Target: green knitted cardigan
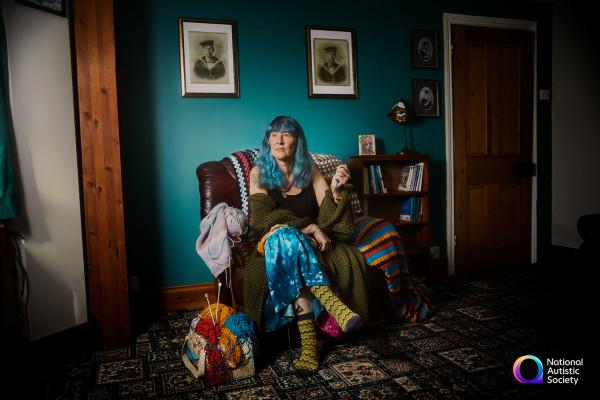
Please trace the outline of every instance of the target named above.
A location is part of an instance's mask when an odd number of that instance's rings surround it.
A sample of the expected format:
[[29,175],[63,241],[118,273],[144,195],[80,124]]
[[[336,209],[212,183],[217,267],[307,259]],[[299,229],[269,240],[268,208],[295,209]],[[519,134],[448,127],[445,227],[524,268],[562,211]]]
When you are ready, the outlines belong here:
[[[351,206],[347,192],[342,192],[342,199],[337,206],[332,197],[331,189],[327,189],[325,196],[320,206],[317,224],[329,237],[332,241],[332,251],[322,254],[327,266],[328,276],[340,292],[342,300],[367,323],[369,319],[366,289],[366,267],[365,260],[360,251],[349,243],[351,239],[354,228]],[[285,224],[300,229],[316,221],[308,217],[299,218],[287,210],[277,208],[275,201],[268,194],[259,193],[249,196],[251,212],[251,228],[248,234],[248,239],[255,249],[246,261],[244,284],[244,296],[245,312],[257,322],[257,326],[262,329],[262,309],[268,294],[265,265],[265,258],[257,252],[256,247],[261,238],[276,224]]]

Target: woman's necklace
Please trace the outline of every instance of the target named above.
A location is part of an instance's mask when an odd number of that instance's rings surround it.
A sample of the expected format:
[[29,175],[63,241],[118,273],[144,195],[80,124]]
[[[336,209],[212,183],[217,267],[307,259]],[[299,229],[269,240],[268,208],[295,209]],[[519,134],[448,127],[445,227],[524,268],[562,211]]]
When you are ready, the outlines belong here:
[[282,194],[283,198],[287,198],[287,193],[291,190],[294,185],[293,179],[289,186],[285,191],[283,190],[282,189]]

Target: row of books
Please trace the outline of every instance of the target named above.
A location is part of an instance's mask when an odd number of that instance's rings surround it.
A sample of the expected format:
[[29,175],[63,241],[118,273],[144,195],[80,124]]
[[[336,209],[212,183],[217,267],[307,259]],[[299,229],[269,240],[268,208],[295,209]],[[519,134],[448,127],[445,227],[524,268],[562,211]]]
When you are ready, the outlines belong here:
[[401,172],[399,185],[398,190],[401,191],[421,191],[422,185],[422,178],[424,166],[424,162],[420,162],[413,165],[406,165],[402,167]]
[[423,197],[410,196],[401,200],[400,207],[400,215],[399,217],[400,221],[412,222],[415,221],[423,221]]
[[380,165],[370,164],[367,169],[368,178],[364,188],[366,193],[389,193],[384,183]]

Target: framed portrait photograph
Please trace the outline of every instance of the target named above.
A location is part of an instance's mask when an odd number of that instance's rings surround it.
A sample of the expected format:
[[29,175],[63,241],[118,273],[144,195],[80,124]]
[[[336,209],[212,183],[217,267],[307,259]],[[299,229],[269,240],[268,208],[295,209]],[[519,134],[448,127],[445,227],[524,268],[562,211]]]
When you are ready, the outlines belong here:
[[61,16],[66,17],[66,0],[17,0],[16,3],[21,4],[35,8]]
[[237,23],[234,21],[179,18],[180,61],[181,75],[181,91],[182,97],[239,97],[239,79],[237,33]]
[[411,37],[412,59],[412,68],[439,68],[438,43],[438,32],[434,31],[416,30],[411,30]]
[[439,81],[435,80],[413,80],[413,101],[414,113],[416,116],[429,117],[439,117]]
[[360,156],[367,155],[376,155],[376,144],[375,135],[371,134],[365,134],[363,135],[358,135],[359,153]]
[[308,87],[309,98],[335,98],[358,99],[356,52],[356,35],[354,29],[348,28],[332,28],[312,26],[306,26]]

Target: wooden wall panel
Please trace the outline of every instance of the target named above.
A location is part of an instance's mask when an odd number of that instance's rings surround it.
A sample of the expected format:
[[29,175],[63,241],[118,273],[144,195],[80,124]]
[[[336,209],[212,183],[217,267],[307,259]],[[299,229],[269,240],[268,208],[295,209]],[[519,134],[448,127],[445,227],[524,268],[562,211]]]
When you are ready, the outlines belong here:
[[90,318],[97,329],[99,344],[108,345],[127,342],[130,338],[130,319],[126,261],[119,132],[116,83],[113,5],[112,1],[92,0],[74,0],[73,5],[73,28],[75,44],[77,88],[83,193],[85,215],[88,293]]

